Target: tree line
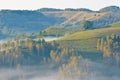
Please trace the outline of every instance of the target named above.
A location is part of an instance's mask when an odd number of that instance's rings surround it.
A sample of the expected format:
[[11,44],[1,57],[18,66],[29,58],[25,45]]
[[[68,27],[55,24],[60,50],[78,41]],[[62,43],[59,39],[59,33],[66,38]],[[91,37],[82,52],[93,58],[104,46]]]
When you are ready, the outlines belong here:
[[106,36],[99,39],[98,40],[97,45],[97,49],[101,51],[102,53],[103,51],[103,57],[109,60],[107,61],[111,63],[111,64],[115,64],[120,66],[120,36],[115,34],[111,34],[113,35]]

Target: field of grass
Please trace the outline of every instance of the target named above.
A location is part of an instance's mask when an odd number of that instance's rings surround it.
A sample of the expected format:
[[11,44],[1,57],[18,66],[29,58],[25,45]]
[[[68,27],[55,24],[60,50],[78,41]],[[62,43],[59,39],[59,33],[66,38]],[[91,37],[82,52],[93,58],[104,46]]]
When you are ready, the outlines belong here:
[[48,28],[44,31],[48,34],[55,35],[57,36],[58,35],[62,36],[70,34],[76,31],[72,30],[62,28],[50,27],[52,28]]
[[116,22],[118,23],[114,23],[110,25],[107,26],[109,27],[120,27],[120,22]]
[[117,34],[120,35],[120,24],[118,23],[114,23],[116,24],[112,24],[112,27],[106,28],[97,29],[84,31],[74,33],[61,39],[58,41],[61,45],[61,46],[66,47],[74,48],[80,51],[85,52],[91,52],[89,53],[94,52],[100,52],[98,51],[97,51],[96,47],[98,38],[99,38],[109,35],[113,34]]

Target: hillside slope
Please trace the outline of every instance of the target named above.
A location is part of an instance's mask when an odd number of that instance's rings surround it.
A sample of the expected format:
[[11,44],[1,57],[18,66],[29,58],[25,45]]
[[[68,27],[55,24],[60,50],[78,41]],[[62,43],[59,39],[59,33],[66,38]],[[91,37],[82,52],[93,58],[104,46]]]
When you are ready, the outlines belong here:
[[105,7],[99,10],[101,12],[107,12],[108,11],[120,13],[120,8],[116,6],[107,6],[109,7]]
[[[102,9],[99,10],[101,11],[86,11],[82,10],[82,12],[80,9],[80,11],[76,9],[72,9],[66,10],[67,9],[58,11],[54,10],[56,11],[50,11],[50,9],[47,13],[47,11],[39,11],[41,12],[45,15],[49,16],[60,17],[65,18],[65,19],[62,23],[57,25],[57,27],[59,27],[71,29],[79,29],[81,28],[81,24],[83,23],[80,23],[84,20],[92,21],[93,23],[92,29],[93,28],[102,28],[103,26],[107,26],[109,24],[120,21],[120,15],[119,11],[120,11],[119,7],[115,6],[108,6],[110,7],[106,7]],[[115,12],[114,10],[115,8]]]
[[0,13],[0,28],[1,32],[3,32],[5,34],[9,34],[22,33],[26,33],[38,31],[45,29],[52,24],[53,25],[56,21],[56,19],[51,17],[46,16],[41,13],[35,11],[19,10],[1,10]]
[[[63,9],[45,8],[43,8],[39,10],[29,11],[31,10],[1,10],[0,13],[0,30],[1,34],[6,35],[14,35],[24,33],[31,33],[40,31],[50,27],[57,27],[67,29],[78,30],[82,30],[82,22],[86,21],[90,21],[92,24],[92,26],[90,26],[90,29],[101,28],[108,25],[109,24],[120,21],[120,15],[119,11],[120,11],[119,7],[113,6],[109,6],[111,7],[106,7],[102,9],[99,11],[93,11],[88,9],[82,8],[75,9],[69,8],[63,10]],[[100,11],[103,10],[105,11]],[[115,12],[114,10],[115,8]]]
[[97,29],[84,31],[74,33],[71,35],[65,37],[60,40],[59,39],[60,44],[64,47],[71,47],[79,50],[85,52],[98,52],[96,48],[97,42],[98,39],[105,36],[113,34],[117,34],[120,35],[120,24],[119,23],[116,23],[112,24],[112,27],[106,28]]
[[116,22],[118,23],[114,23],[107,26],[108,27],[120,27],[120,22]]

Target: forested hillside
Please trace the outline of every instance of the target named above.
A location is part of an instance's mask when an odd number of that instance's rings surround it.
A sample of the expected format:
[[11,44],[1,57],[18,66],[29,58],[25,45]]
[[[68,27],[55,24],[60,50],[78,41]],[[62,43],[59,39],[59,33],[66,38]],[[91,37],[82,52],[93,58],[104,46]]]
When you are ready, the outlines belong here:
[[44,15],[44,14],[34,11],[22,10],[24,11],[20,10],[1,10],[0,13],[0,31],[4,34],[12,34],[27,33],[36,32],[42,30],[43,30],[52,25],[54,25],[57,21],[58,20],[53,17],[49,17]]
[[[76,30],[83,30],[88,29],[101,28],[107,26],[109,24],[120,21],[120,13],[119,15],[120,8],[116,6],[111,6],[104,8],[99,11],[93,11],[89,9],[83,8],[74,9],[70,8],[62,9],[46,8],[42,8],[37,10],[32,11],[28,10],[1,10],[0,13],[0,30],[1,36],[4,35],[8,36],[13,35],[24,33],[31,33],[41,31],[46,29],[50,27],[69,29]],[[88,26],[83,26],[86,25]]]

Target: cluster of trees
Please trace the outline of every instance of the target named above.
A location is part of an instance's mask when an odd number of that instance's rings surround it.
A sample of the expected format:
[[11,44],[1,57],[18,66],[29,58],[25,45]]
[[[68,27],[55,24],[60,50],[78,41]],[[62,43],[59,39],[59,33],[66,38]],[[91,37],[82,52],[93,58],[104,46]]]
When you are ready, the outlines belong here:
[[55,37],[64,36],[65,33],[59,33],[56,31],[55,31],[54,27],[52,32],[46,31],[40,31],[36,34],[32,35],[35,37],[42,36],[40,37],[45,36],[49,36],[47,37],[51,36]]
[[43,64],[41,65],[47,64],[51,65],[51,68],[56,69],[58,70],[57,77],[56,75],[57,79],[56,80],[62,79],[69,80],[74,79],[76,80],[84,77],[84,79],[86,75],[87,77],[87,69],[89,66],[88,62],[87,61],[85,62],[81,55],[80,56],[79,52],[72,48],[66,48],[61,46],[55,41],[47,42],[43,39],[38,40],[34,40],[27,38],[28,39],[13,40],[5,42],[0,44],[0,66],[4,66],[11,67],[16,66],[18,67],[24,65]]
[[69,61],[65,64],[63,64],[60,68],[59,66],[58,74],[58,78],[61,77],[60,80],[62,79],[65,80],[74,80],[72,79],[76,80],[80,80],[85,79],[88,74],[87,69],[89,66],[90,65],[86,62],[83,62],[83,58],[80,56],[72,56],[67,60]]
[[[76,8],[78,9],[70,8],[63,9],[49,8],[42,8],[37,10],[37,11],[41,12],[45,12],[49,11],[53,12],[54,11],[81,11],[92,12],[96,12],[89,9],[83,8]],[[99,12],[105,12],[109,11],[116,12],[120,12],[120,8],[116,6],[110,6],[103,8],[98,11]]]
[[50,55],[53,65],[53,67],[57,67],[62,65],[63,63],[67,63],[67,61],[71,56],[75,55],[79,55],[78,52],[73,49],[67,48],[58,47],[60,48],[56,50],[51,50]]
[[93,12],[92,10],[84,8],[80,8],[76,9],[72,8],[61,9],[51,8],[40,8],[42,9],[38,9],[37,11],[42,12],[47,12],[51,11],[49,12],[60,11],[80,11]]
[[60,67],[58,73],[59,71],[59,76],[60,76],[64,79],[62,80],[67,79],[65,80],[72,79],[76,79],[74,80],[79,79],[80,79],[81,73],[79,66],[79,62],[81,59],[81,57],[79,56],[71,56],[67,64],[64,64]]
[[76,22],[78,21],[74,22],[76,23],[72,23],[62,24],[62,27],[63,25],[65,29],[68,29],[76,31],[81,30],[86,30],[93,29],[94,25],[94,21],[89,20],[85,20],[85,19],[81,21]]
[[88,71],[87,70],[89,67],[89,61],[84,59],[79,52],[72,48],[73,49],[69,48],[65,48],[59,47],[59,49],[55,50],[53,50],[50,52],[51,62],[53,68],[57,68],[58,69],[58,73],[57,78],[56,80],[74,80],[72,79],[78,80],[86,78],[87,75],[88,77],[88,73],[90,75]]
[[50,8],[43,8],[36,10],[39,12],[46,12],[53,11],[51,12],[56,11],[64,11],[62,9]]
[[84,20],[81,22],[81,26],[82,30],[92,29],[93,27],[93,22],[92,21]]
[[67,8],[63,10],[66,11],[81,11],[90,12],[94,12],[92,10],[84,8],[72,9],[74,8]]
[[67,64],[69,60],[73,55],[73,57],[76,56],[80,56],[79,52],[78,52],[74,49],[68,48],[64,48],[61,46],[55,41],[50,42],[46,42],[44,39],[36,40],[29,39],[27,38],[28,39],[13,40],[5,42],[0,44],[0,65],[12,66],[21,65],[25,65],[38,64],[42,64],[49,63],[51,64],[53,68],[57,68],[63,64]]
[[47,28],[47,29],[43,31],[40,31],[36,34],[33,35],[38,37],[39,36],[49,36],[58,37],[67,35],[72,33],[76,31],[74,30],[67,29],[55,27],[50,27],[52,28]]
[[118,65],[120,65],[120,36],[115,34],[111,34],[113,35],[108,36],[98,39],[97,45],[97,49],[103,52],[103,56],[108,59],[110,60],[110,62],[115,64],[116,63]]
[[32,64],[36,64],[48,62],[50,61],[50,54],[51,50],[56,50],[59,45],[53,41],[53,42],[48,43],[47,41],[46,43],[44,39],[36,41],[31,39],[27,39],[25,40],[18,40],[8,41],[4,43],[1,43],[0,46],[0,65],[14,66],[14,65],[16,66],[18,64],[23,65]]

